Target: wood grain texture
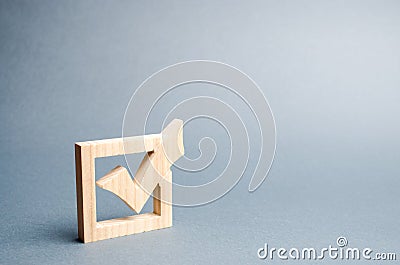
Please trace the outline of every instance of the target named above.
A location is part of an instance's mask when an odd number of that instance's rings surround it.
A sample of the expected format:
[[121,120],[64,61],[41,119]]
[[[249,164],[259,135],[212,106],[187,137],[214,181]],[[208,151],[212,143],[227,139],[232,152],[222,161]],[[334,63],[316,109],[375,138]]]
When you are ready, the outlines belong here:
[[[183,121],[175,119],[159,134],[92,141],[75,143],[76,177],[78,224],[78,236],[85,243],[169,227],[172,225],[172,206],[168,202],[172,202],[172,173],[170,169],[171,165],[184,154],[183,139]],[[153,213],[148,213],[98,222],[96,216],[95,171],[95,158],[137,153],[146,152],[144,157],[133,179],[131,177],[127,169],[121,166],[116,167],[96,182],[97,186],[112,192],[116,195],[134,211],[139,213],[153,191]]]

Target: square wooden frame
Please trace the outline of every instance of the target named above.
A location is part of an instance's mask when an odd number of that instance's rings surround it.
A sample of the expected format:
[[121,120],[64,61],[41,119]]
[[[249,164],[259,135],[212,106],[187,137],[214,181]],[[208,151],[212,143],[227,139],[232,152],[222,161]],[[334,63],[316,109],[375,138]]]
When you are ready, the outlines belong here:
[[148,213],[119,218],[97,222],[96,210],[95,163],[96,158],[106,157],[145,152],[152,152],[157,144],[161,142],[161,134],[153,134],[155,135],[136,136],[123,139],[119,138],[110,139],[95,141],[80,142],[75,144],[76,180],[77,203],[78,223],[78,233],[79,239],[85,243],[153,230],[172,226],[172,205],[163,202],[169,200],[172,195],[172,187],[170,183],[172,179],[172,173],[169,169],[164,177],[170,182],[168,183],[164,182],[159,184],[153,192],[154,197],[153,200],[153,213]]

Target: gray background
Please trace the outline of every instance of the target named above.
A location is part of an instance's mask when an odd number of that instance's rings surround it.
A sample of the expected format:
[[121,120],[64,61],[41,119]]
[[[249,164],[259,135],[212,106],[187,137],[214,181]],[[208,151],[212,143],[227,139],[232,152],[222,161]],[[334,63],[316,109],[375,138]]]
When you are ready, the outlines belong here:
[[[351,247],[369,247],[377,251],[398,252],[400,244],[399,168],[400,60],[400,1],[394,1],[217,1],[136,1],[2,1],[0,5],[0,163],[1,171],[0,264],[13,264],[243,264],[284,263],[278,260],[259,261],[256,251],[266,243],[273,247],[328,247],[341,235],[346,236]],[[191,59],[207,59],[225,62],[241,69],[256,81],[267,96],[275,116],[278,136],[276,157],[269,176],[259,190],[251,194],[246,191],[250,176],[245,176],[235,188],[220,200],[202,207],[186,208],[175,207],[173,228],[88,244],[80,244],[77,239],[74,157],[73,142],[120,136],[124,110],[135,88],[152,73],[170,64]],[[109,193],[97,190],[99,220],[129,214],[127,207]],[[123,163],[123,156],[97,162],[97,174],[105,173],[117,163]],[[196,146],[185,139],[189,155],[196,155]],[[185,179],[182,172],[174,170],[176,179]],[[195,130],[193,126],[185,132],[188,138]],[[325,260],[320,263],[340,264],[340,261]],[[294,264],[314,262],[285,261]],[[223,153],[224,139],[220,133]]]

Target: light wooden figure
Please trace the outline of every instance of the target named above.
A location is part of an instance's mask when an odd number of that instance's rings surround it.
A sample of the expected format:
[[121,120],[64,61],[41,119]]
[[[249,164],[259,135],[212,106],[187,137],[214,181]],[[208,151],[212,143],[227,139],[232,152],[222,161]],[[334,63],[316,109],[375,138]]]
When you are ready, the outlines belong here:
[[[85,243],[164,228],[172,226],[172,208],[171,204],[172,196],[172,173],[170,168],[174,162],[184,154],[183,137],[183,121],[175,119],[159,134],[110,139],[94,141],[80,142],[75,144],[76,179],[78,222],[78,238]],[[144,205],[151,195],[145,191],[153,192],[153,212],[97,222],[96,211],[96,203],[95,182],[98,187],[112,192],[120,198],[136,213],[140,213]],[[116,167],[96,182],[95,177],[95,158],[137,153],[146,152],[133,180],[127,169],[121,166]]]

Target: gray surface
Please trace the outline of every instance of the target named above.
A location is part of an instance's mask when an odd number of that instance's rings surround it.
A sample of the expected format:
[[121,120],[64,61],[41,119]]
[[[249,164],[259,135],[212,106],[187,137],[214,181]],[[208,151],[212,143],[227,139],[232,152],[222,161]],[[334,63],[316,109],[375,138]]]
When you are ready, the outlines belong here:
[[[38,1],[0,1],[0,165],[1,169],[0,264],[7,264],[243,264],[272,263],[257,259],[256,252],[265,242],[276,247],[324,247],[335,242],[337,236],[346,235],[350,246],[367,247],[382,251],[398,252],[400,245],[399,171],[400,57],[400,3],[396,1],[263,1],[246,3],[177,1],[169,3],[144,2]],[[252,76],[266,93],[275,116],[278,136],[276,159],[266,182],[253,194],[246,193],[249,177],[245,177],[233,191],[214,203],[194,208],[174,208],[174,228],[84,245],[77,242],[73,143],[77,141],[120,136],[124,109],[135,88],[150,74],[170,64],[191,59],[212,59],[233,65]],[[98,190],[98,217],[102,219],[129,214],[129,210],[109,193]],[[98,174],[105,172],[123,159],[118,158],[98,162]],[[177,179],[184,179],[182,172],[173,170]],[[320,263],[340,264],[340,261],[325,260]],[[190,136],[194,129],[189,127],[186,135]],[[188,147],[189,153],[195,152],[195,147]],[[301,260],[284,263],[302,264]]]

